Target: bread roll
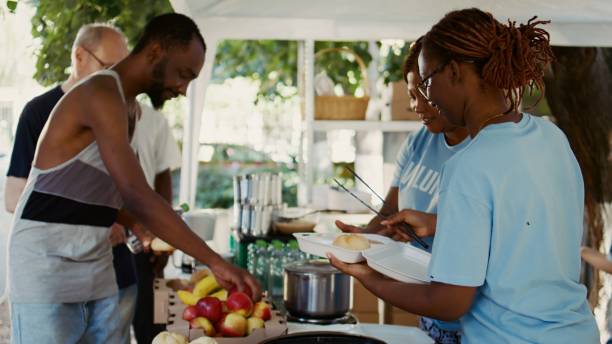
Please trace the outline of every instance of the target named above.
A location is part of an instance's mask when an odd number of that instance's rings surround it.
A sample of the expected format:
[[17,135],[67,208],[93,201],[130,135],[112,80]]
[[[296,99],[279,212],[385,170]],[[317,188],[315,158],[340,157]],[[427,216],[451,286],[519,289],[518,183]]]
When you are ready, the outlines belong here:
[[174,333],[165,331],[160,333],[153,339],[152,344],[188,344],[188,342],[187,338],[179,334]]
[[151,245],[151,249],[156,252],[172,252],[176,249],[164,241],[158,238],[156,238],[152,240]]
[[349,234],[345,235],[340,235],[333,241],[333,245],[347,249],[352,250],[361,251],[370,248],[370,243],[368,239],[360,235],[356,234]]

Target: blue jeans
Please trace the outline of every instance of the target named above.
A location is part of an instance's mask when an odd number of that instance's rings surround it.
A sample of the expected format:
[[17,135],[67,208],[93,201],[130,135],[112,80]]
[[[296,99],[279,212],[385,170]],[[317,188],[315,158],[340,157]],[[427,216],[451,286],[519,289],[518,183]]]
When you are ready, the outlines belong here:
[[124,344],[130,344],[131,340],[130,331],[131,324],[134,317],[136,306],[137,297],[137,293],[138,289],[136,283],[130,286],[119,290],[119,305],[118,309],[119,321],[119,332],[121,337],[119,343]]
[[119,326],[119,320],[117,316],[119,295],[115,295],[97,300],[78,303],[44,304],[11,303],[12,344],[71,344],[75,343],[96,344],[119,343],[120,339]]
[[432,319],[425,317],[420,317],[419,324],[419,328],[425,332],[438,344],[461,344],[461,331],[453,331],[445,330],[440,328],[434,323]]

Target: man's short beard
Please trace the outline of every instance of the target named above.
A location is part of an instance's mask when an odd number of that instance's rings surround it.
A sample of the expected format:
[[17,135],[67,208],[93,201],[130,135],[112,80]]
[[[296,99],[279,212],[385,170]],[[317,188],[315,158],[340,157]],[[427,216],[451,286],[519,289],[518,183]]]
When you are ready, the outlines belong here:
[[165,68],[167,63],[167,59],[163,59],[153,67],[153,71],[152,74],[153,78],[152,85],[146,93],[149,97],[151,101],[152,105],[155,109],[159,109],[163,107],[165,100],[163,96],[164,89]]

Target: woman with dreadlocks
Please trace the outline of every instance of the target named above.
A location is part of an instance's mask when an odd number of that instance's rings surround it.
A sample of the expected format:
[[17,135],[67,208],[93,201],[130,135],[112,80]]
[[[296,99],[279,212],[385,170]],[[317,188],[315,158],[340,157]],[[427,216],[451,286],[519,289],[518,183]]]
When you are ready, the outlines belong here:
[[[440,114],[438,110],[430,105],[418,90],[417,86],[421,81],[418,68],[418,59],[421,49],[422,38],[418,38],[410,47],[403,69],[404,78],[406,82],[412,110],[418,114],[423,124],[422,128],[408,136],[398,154],[395,173],[381,213],[388,215],[397,213],[399,209],[404,209],[404,215],[409,217],[417,235],[421,236],[431,246],[434,234],[440,176],[444,163],[469,143],[467,130],[463,127],[450,124],[446,118]],[[454,344],[460,342],[460,325],[458,321],[448,322],[422,317],[418,326],[439,344]],[[346,232],[361,233],[376,233],[390,236],[401,241],[411,240],[405,233],[393,227],[387,227],[380,224],[383,219],[381,216],[375,216],[365,229],[345,224],[336,220],[337,227]]]
[[[584,193],[583,181],[578,164],[563,133],[551,122],[517,111],[526,87],[535,86],[542,89],[544,68],[552,59],[548,33],[540,27],[544,22],[533,19],[526,24],[501,24],[490,14],[477,9],[466,9],[449,13],[424,36],[419,63],[421,77],[420,92],[450,123],[467,128],[472,141],[445,164],[440,187],[435,240],[429,270],[431,285],[407,284],[387,279],[362,264],[345,264],[330,256],[333,264],[341,270],[356,277],[375,294],[394,305],[416,314],[444,320],[461,319],[463,343],[599,343],[598,331],[586,298],[586,289],[579,282]],[[405,221],[411,223],[410,217],[401,212],[383,224],[392,225]]]

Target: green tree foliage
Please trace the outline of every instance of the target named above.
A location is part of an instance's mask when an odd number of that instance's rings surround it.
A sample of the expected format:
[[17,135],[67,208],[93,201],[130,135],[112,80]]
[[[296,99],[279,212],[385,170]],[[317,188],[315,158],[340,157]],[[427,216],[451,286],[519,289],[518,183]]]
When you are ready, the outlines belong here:
[[270,98],[280,94],[280,88],[284,86],[296,86],[297,50],[297,42],[293,41],[255,40],[248,41],[240,40],[225,40],[220,42],[217,48],[213,73],[213,80],[219,82],[238,76],[251,78],[260,82],[260,96]]
[[18,2],[14,0],[7,0],[6,3],[7,9],[12,13],[14,13],[17,7],[17,4]]
[[79,29],[82,25],[94,22],[108,22],[114,24],[126,34],[131,45],[135,43],[148,20],[162,13],[173,12],[168,0],[39,0],[33,1],[33,5],[37,8],[36,13],[32,19],[32,34],[34,38],[40,40],[40,48],[37,53],[36,71],[34,77],[42,86],[48,86],[62,81],[67,78],[72,43]]
[[[297,85],[297,67],[298,43],[294,41],[252,40],[247,41],[239,40],[225,40],[218,44],[212,80],[219,81],[238,76],[247,77],[260,81],[259,97],[269,99],[279,96],[292,96],[282,92],[283,87]],[[360,85],[362,77],[361,72],[353,57],[348,54],[330,53],[319,56],[315,62],[316,71],[324,70],[336,84],[341,85],[347,94],[353,94]],[[315,52],[332,47],[345,47],[351,49],[362,58],[367,65],[372,59],[368,51],[368,42],[315,42]]]
[[403,65],[408,53],[410,44],[409,42],[405,42],[401,47],[396,47],[392,48],[386,56],[381,62],[381,75],[385,84],[388,84],[392,82],[404,80],[403,73]]

